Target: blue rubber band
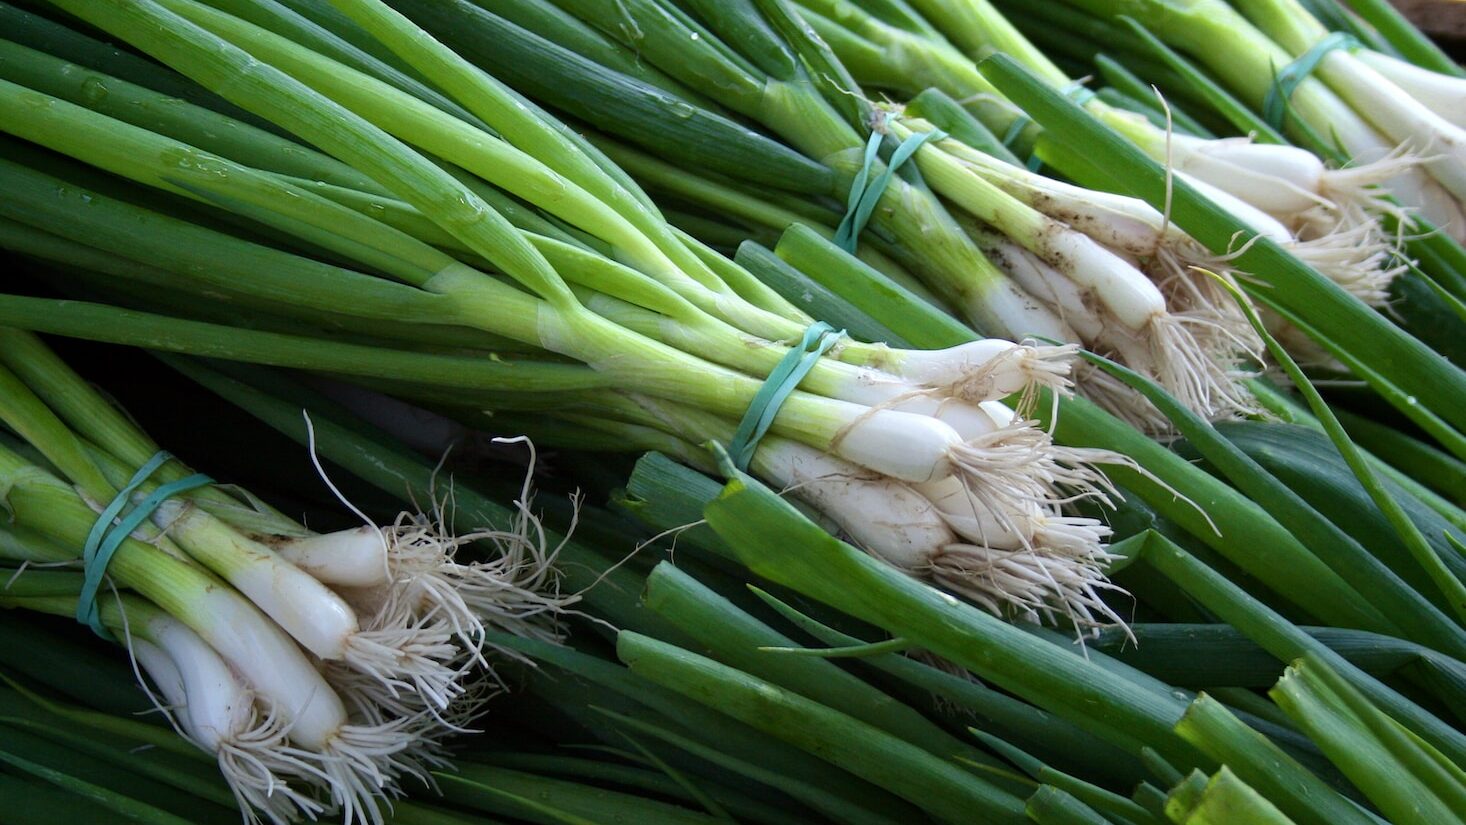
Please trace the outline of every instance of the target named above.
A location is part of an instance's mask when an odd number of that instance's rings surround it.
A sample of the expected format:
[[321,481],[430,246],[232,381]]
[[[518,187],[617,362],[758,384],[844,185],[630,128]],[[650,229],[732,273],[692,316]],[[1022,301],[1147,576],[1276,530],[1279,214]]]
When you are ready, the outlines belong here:
[[1081,81],[1074,81],[1066,86],[1062,91],[1065,96],[1070,98],[1077,105],[1084,106],[1098,95],[1095,91],[1085,87]]
[[842,330],[837,332],[826,322],[816,322],[806,330],[799,345],[790,349],[770,373],[747,409],[729,445],[728,455],[739,470],[746,470],[759,442],[772,425],[780,407],[819,360],[846,333]]
[[101,638],[112,640],[112,635],[101,622],[97,596],[110,561],[125,539],[169,498],[212,483],[212,479],[200,473],[160,486],[119,520],[118,516],[129,502],[131,495],[155,473],[172,455],[160,450],[143,465],[100,513],[84,544],[82,556],[84,577],[77,607],[77,621],[88,625]]
[[1282,130],[1291,98],[1301,82],[1309,77],[1325,57],[1334,50],[1359,48],[1361,44],[1356,38],[1346,32],[1333,32],[1317,42],[1301,55],[1275,74],[1264,100],[1263,109],[1264,120],[1275,129]]
[[1034,122],[1031,117],[1024,114],[1016,118],[1005,132],[1001,140],[1002,144],[1006,147],[1011,148],[1013,144],[1026,128],[1030,124]]
[[938,130],[912,133],[898,146],[882,171],[872,179],[871,170],[878,158],[883,135],[873,131],[866,146],[861,168],[853,180],[847,204],[847,210],[836,230],[835,243],[847,252],[854,254],[858,245],[858,239],[893,176],[923,144],[930,140],[946,138],[946,134]]

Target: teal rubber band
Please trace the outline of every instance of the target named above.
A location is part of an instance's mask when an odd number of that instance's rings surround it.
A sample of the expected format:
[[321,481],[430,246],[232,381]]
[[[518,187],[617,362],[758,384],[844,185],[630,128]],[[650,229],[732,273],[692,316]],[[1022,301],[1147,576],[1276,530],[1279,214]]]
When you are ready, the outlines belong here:
[[1001,141],[1004,146],[1010,148],[1028,125],[1034,122],[1030,117],[1024,114],[1014,120],[1004,134]]
[[729,445],[728,455],[740,471],[746,470],[759,443],[771,426],[780,408],[822,356],[846,333],[842,330],[837,332],[826,322],[816,322],[806,330],[799,345],[790,349],[770,373],[747,409]]
[[931,131],[911,133],[896,149],[882,171],[872,179],[871,170],[879,156],[879,149],[883,138],[879,132],[873,132],[867,143],[861,169],[853,179],[846,212],[836,230],[835,243],[847,252],[854,254],[858,245],[858,239],[893,176],[915,153],[922,145],[931,140],[945,138],[947,134],[936,129]]
[[84,578],[77,607],[77,621],[90,626],[99,637],[112,640],[112,635],[101,622],[97,596],[111,559],[124,540],[166,500],[181,493],[212,483],[212,479],[200,473],[160,486],[134,508],[118,519],[133,493],[153,475],[172,455],[160,450],[144,464],[101,512],[84,545],[82,557]]
[[1068,97],[1079,106],[1083,106],[1096,97],[1096,92],[1086,87],[1079,81],[1074,81],[1066,86],[1063,90],[1063,94]]
[[1266,94],[1263,105],[1263,119],[1276,130],[1283,128],[1291,98],[1300,84],[1308,78],[1327,55],[1336,49],[1355,49],[1362,45],[1356,38],[1346,32],[1333,32],[1317,42],[1305,52],[1282,69],[1274,74],[1273,81]]
[[867,141],[861,167],[853,180],[847,202],[847,210],[836,229],[835,243],[848,252],[854,252],[854,236],[859,233],[852,232],[855,216],[867,186],[872,166],[877,159],[883,137],[881,133],[873,131]]

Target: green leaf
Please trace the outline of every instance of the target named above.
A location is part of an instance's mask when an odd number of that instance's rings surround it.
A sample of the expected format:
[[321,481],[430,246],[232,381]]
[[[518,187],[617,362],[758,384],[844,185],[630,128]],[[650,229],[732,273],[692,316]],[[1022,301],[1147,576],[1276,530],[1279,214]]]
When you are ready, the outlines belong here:
[[1375,825],[1375,820],[1290,757],[1264,736],[1248,727],[1216,700],[1202,694],[1195,700],[1177,726],[1177,733],[1201,749],[1218,762],[1226,765],[1241,779],[1259,792],[1300,825]]
[[[900,820],[900,816],[862,806],[852,800],[843,799],[837,790],[786,773],[773,771],[760,764],[732,757],[718,749],[679,735],[671,730],[601,708],[594,709],[621,724],[674,746],[693,756],[704,759],[720,769],[785,792],[789,796],[806,802],[813,808],[842,821],[865,823],[869,825],[889,825]],[[907,809],[909,815],[915,809]]]
[[1086,660],[1079,652],[1034,636],[912,578],[835,539],[752,478],[739,473],[704,511],[709,523],[755,573],[885,629],[958,664],[1001,687],[1119,746],[1136,751],[1146,743],[1189,768],[1195,756],[1187,747],[1179,747],[1170,730],[1185,706],[1173,696]]
[[903,339],[920,348],[939,348],[976,340],[979,336],[955,318],[935,309],[931,305],[806,226],[795,224],[786,230],[774,250],[779,257],[848,301],[859,310],[895,332]]
[[1418,734],[1453,755],[1466,754],[1466,735],[1342,658],[1327,647],[1251,597],[1242,589],[1199,562],[1161,534],[1148,533],[1138,554],[1139,561],[1156,568],[1198,602],[1256,642],[1284,664],[1302,655],[1315,655],[1349,677],[1350,681],[1405,722]]
[[719,819],[730,822],[735,821],[729,813],[691,779],[673,767],[629,734],[624,734],[627,740],[645,760],[670,778],[710,814]]
[[1388,818],[1401,822],[1416,821],[1447,824],[1461,822],[1461,812],[1466,810],[1466,773],[1429,746],[1409,736],[1402,728],[1320,662],[1306,657],[1291,666],[1269,695],[1322,749]]
[[1193,786],[1191,778],[1171,792],[1166,805],[1167,815],[1178,825],[1223,825],[1236,822],[1256,823],[1260,825],[1291,825],[1292,821],[1264,797],[1224,766],[1208,780],[1204,775],[1195,772],[1192,777],[1199,777],[1201,784],[1199,788]]
[[[66,791],[100,805],[122,819],[156,825],[188,825],[192,820],[125,794],[114,787],[107,787],[71,774],[69,765],[65,770],[53,765],[45,765],[19,755],[29,749],[22,736],[13,732],[6,735],[6,743],[0,747],[0,762],[14,769],[61,788]],[[127,772],[114,768],[109,773],[118,785],[131,788]],[[196,815],[202,812],[199,806],[183,805]],[[225,809],[215,808],[215,816],[228,813]],[[96,771],[88,771],[88,777],[95,778]],[[138,778],[132,776],[130,782],[139,782]]]
[[1466,71],[1434,42],[1409,21],[1398,9],[1386,0],[1347,0],[1349,7],[1374,29],[1406,59],[1424,68],[1455,77],[1466,77]]
[[686,651],[634,633],[622,632],[618,637],[617,652],[633,672],[756,727],[766,733],[815,754],[902,797],[938,817],[958,822],[975,816],[994,823],[1023,821],[1022,802],[974,775],[958,769],[949,762],[853,718],[764,681]]
[[1322,516],[1297,494],[1223,437],[1201,417],[1188,410],[1153,381],[1098,355],[1084,353],[1085,358],[1137,391],[1165,415],[1182,435],[1232,483],[1253,499],[1307,544],[1316,559],[1321,559],[1360,594],[1368,593],[1372,603],[1383,608],[1406,637],[1459,657],[1466,648],[1466,633],[1341,529]]
[[1466,586],[1447,566],[1397,501],[1382,484],[1360,450],[1354,444],[1333,412],[1285,349],[1272,336],[1248,301],[1234,291],[1234,296],[1254,330],[1306,400],[1313,413],[1377,508],[1384,514],[1416,561],[1445,596],[1458,621],[1466,620]]
[[700,651],[723,664],[786,689],[881,730],[945,759],[960,757],[991,767],[1000,767],[996,761],[945,732],[912,709],[829,661],[814,657],[770,654],[768,647],[806,650],[669,563],[661,562],[646,580],[645,605],[696,639]]
[[783,189],[820,194],[831,192],[834,182],[831,170],[778,142],[711,109],[594,62],[466,0],[444,3],[411,0],[396,6],[468,60],[537,100],[690,168],[708,170]]
[[1030,818],[1041,825],[1109,825],[1110,821],[1079,800],[1059,789],[1051,786],[1041,786],[1027,801],[1025,809]]
[[[1012,741],[1023,742],[1050,762],[1113,784],[1131,784],[1139,778],[1142,768],[1132,755],[1049,713],[1003,693],[986,687],[975,679],[936,668],[906,656],[888,654],[869,658],[862,662],[950,703],[980,720],[988,732]],[[860,640],[821,623],[760,588],[750,585],[750,589],[761,599],[806,633],[830,645],[860,645]]]
[[738,246],[734,260],[790,302],[814,318],[846,331],[859,340],[870,342],[883,342],[895,347],[910,347],[910,343],[896,333],[872,318],[843,297],[786,262],[772,251],[752,241],[745,241]]
[[1122,16],[1121,21],[1130,28],[1143,44],[1188,83],[1195,93],[1205,100],[1220,114],[1229,121],[1244,135],[1253,135],[1260,143],[1287,144],[1286,138],[1234,96],[1179,53],[1172,49],[1133,18]]

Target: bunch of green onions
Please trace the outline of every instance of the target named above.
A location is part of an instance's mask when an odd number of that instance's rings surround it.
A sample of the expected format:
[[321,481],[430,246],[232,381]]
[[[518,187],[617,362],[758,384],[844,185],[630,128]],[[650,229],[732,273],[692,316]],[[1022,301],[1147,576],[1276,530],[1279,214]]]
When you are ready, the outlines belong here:
[[[487,630],[554,639],[554,618],[565,603],[550,573],[555,551],[529,523],[451,537],[430,516],[405,514],[392,524],[317,535],[244,493],[207,485],[168,498],[125,538],[105,569],[85,573],[110,576],[116,590],[97,595],[103,626],[135,655],[186,736],[217,759],[244,812],[280,822],[332,808],[349,821],[380,820],[376,797],[395,793],[404,777],[427,779],[427,768],[443,763],[442,739],[478,717],[494,676],[484,656]],[[6,606],[79,616],[83,574],[29,567],[70,566],[81,558],[88,534],[121,515],[105,506],[115,499],[142,501],[164,484],[189,477],[189,469],[160,451],[138,427],[28,333],[0,330],[5,391],[0,418],[20,438],[3,444],[5,484],[14,521],[4,529],[8,584],[0,598]],[[483,563],[455,560],[459,546],[476,541],[495,544],[499,553]],[[146,480],[127,478],[142,465],[158,467]]]
[[[1379,183],[1404,206],[1417,211],[1429,223],[1459,238],[1463,221],[1458,182],[1452,168],[1461,162],[1448,160],[1453,128],[1445,115],[1433,113],[1416,95],[1424,78],[1448,79],[1429,69],[1408,64],[1359,43],[1322,54],[1314,71],[1281,96],[1287,122],[1271,125],[1313,150],[1355,168],[1343,170],[1343,177]],[[1228,3],[1224,2],[1084,3],[1073,4],[1102,19],[1124,14],[1138,21],[1159,39],[1199,61],[1249,106],[1261,112],[1278,73],[1329,35],[1329,30],[1300,4],[1293,2]],[[1297,175],[1303,168],[1282,167],[1279,172],[1302,187],[1315,177]]]
[[[1259,345],[1224,290],[1195,267],[1226,273],[1233,251],[1209,252],[1170,224],[1163,212],[1138,201],[1074,187],[1001,161],[1007,150],[972,135],[985,130],[954,103],[937,105],[943,91],[968,102],[1000,132],[1028,122],[937,29],[902,4],[876,4],[905,21],[899,26],[845,3],[826,18],[804,6],[798,10],[830,44],[829,48],[778,5],[743,2],[686,13],[658,0],[626,4],[555,4],[543,3],[398,4],[413,18],[491,72],[503,73],[523,91],[616,137],[592,140],[675,210],[673,219],[715,241],[720,232],[699,215],[727,215],[758,228],[781,230],[799,221],[832,235],[840,213],[828,210],[829,197],[844,199],[858,170],[864,135],[888,133],[887,149],[936,121],[948,137],[922,145],[913,156],[921,174],[898,174],[871,213],[871,226],[857,251],[866,259],[919,294],[931,294],[980,329],[1009,336],[1033,334],[1078,341],[1160,380],[1189,406],[1217,419],[1252,409],[1238,372],[1257,357]],[[1253,230],[1282,244],[1361,296],[1378,304],[1390,279],[1400,269],[1376,223],[1309,234],[1297,220],[1288,225],[1220,191],[1207,190],[1245,218]],[[1079,379],[1080,390],[1133,422],[1160,429],[1164,418],[1101,373],[1085,369]],[[992,26],[1024,43],[996,11],[958,3],[935,19],[983,32]],[[912,94],[933,83],[913,104],[914,120],[868,105],[857,80]],[[835,185],[806,170],[777,177],[792,152],[818,160],[834,173]],[[1257,147],[1260,154],[1324,167],[1311,153],[1290,147]],[[781,148],[726,121],[742,115],[786,142]],[[1057,87],[1074,88],[1031,46],[1023,50]],[[1147,123],[1150,149],[1171,147],[1170,136]],[[669,153],[699,169],[697,173],[644,153],[643,149]],[[546,77],[597,84],[594,98]],[[713,145],[724,149],[725,163],[705,161]],[[489,41],[519,44],[507,50],[484,48]]]
[[[603,420],[695,444],[725,438],[811,319],[743,269],[680,235],[600,153],[378,2],[342,4],[360,26],[468,109],[457,115],[294,41],[192,0],[68,8],[336,157],[320,154],[210,110],[161,101],[144,87],[74,67],[18,44],[7,45],[6,81],[7,132],[88,164],[82,168],[50,156],[0,166],[12,186],[4,217],[13,223],[5,244],[61,266],[58,284],[129,306],[207,297],[184,312],[217,319],[227,301],[257,308],[272,330],[344,335],[353,343],[340,350],[270,339],[272,361],[351,375],[409,397],[447,390],[458,402]],[[1106,530],[1095,518],[1061,514],[1062,506],[1087,499],[1111,502],[1113,490],[1094,465],[1130,463],[1105,449],[1060,446],[1022,414],[1042,389],[1066,390],[1069,348],[984,340],[936,351],[893,348],[846,337],[818,362],[772,417],[771,439],[754,454],[755,465],[781,486],[795,484],[872,552],[986,600],[996,610],[1104,612],[1094,593]],[[112,322],[79,333],[141,343],[136,316],[105,312]],[[217,354],[245,340],[213,326],[208,346],[174,340],[165,348]],[[995,557],[1023,575],[991,582],[984,575]],[[418,369],[418,352],[432,352],[454,369]],[[320,250],[309,257],[273,247],[271,242]],[[150,327],[184,325],[153,316]]]
[[[476,63],[544,103],[645,147],[670,151],[711,169],[708,179],[592,133],[596,145],[653,190],[673,189],[672,220],[692,228],[700,223],[679,204],[706,211],[740,207],[748,218],[779,231],[800,220],[832,236],[838,215],[827,215],[825,205],[854,197],[853,180],[881,176],[882,162],[862,173],[865,138],[881,127],[852,82],[831,89],[826,81],[845,72],[807,36],[787,14],[745,3],[698,11],[700,21],[662,2],[578,5],[561,10],[551,4],[464,4],[397,4],[405,13]],[[1230,370],[1248,348],[1234,317],[1216,323],[1217,308],[1234,316],[1224,301],[1205,309],[1173,306],[1133,267],[978,181],[958,185],[986,218],[1003,217],[1003,228],[1044,259],[1082,277],[1060,290],[1001,271],[955,215],[918,178],[898,174],[872,206],[870,229],[858,252],[919,294],[936,296],[980,330],[1016,339],[1031,335],[1094,345],[1156,376],[1210,414],[1223,415],[1241,406]],[[749,118],[785,142],[780,144],[736,121]],[[1140,407],[1124,390],[1111,395],[1122,410]],[[573,82],[591,84],[598,94],[584,94]],[[490,43],[511,43],[507,49],[485,48]]]
[[[925,82],[964,102],[999,135],[1010,135],[1013,146],[1031,151],[1037,130],[1010,107],[985,106],[976,101],[1006,100],[969,62],[997,51],[1012,56],[1052,86],[1082,101],[1083,107],[1134,142],[1150,156],[1172,168],[1178,177],[1206,192],[1259,231],[1276,240],[1338,282],[1375,303],[1398,269],[1386,256],[1394,241],[1379,216],[1392,208],[1372,184],[1410,173],[1407,162],[1393,158],[1373,165],[1329,170],[1322,159],[1308,150],[1276,143],[1193,135],[1163,117],[1158,122],[1085,91],[987,0],[924,0],[896,21],[868,12],[846,12],[831,20],[827,3],[805,3],[806,13],[843,56],[848,54],[856,66],[872,66],[871,82],[876,87]],[[879,72],[869,60],[858,60],[862,51],[874,51],[893,59],[900,70]],[[905,86],[908,95],[922,91]]]

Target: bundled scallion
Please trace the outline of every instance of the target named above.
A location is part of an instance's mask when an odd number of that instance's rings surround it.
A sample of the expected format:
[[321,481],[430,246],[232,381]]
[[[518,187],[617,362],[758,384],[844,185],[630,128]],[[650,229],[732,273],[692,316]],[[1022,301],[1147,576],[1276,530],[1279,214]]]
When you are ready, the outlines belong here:
[[[168,496],[159,487],[195,478],[33,337],[9,328],[0,332],[0,378],[6,389],[0,419],[24,440],[5,445],[7,487],[16,521],[3,548],[9,562],[51,565],[76,561],[97,546],[92,523],[122,517],[110,502],[152,502],[151,521],[135,522],[105,570],[119,587],[136,591],[108,609],[109,591],[99,595],[104,625],[127,645],[134,630],[144,646],[136,654],[170,705],[180,708],[179,724],[202,749],[218,754],[221,771],[246,807],[276,821],[336,808],[346,820],[378,821],[378,796],[394,793],[405,776],[428,780],[427,769],[442,764],[441,739],[477,718],[493,674],[484,656],[487,628],[551,639],[554,616],[567,600],[557,594],[550,570],[555,551],[525,523],[448,538],[428,515],[404,515],[395,524],[317,535],[252,498],[197,484]],[[6,592],[19,606],[77,615],[82,576],[20,568]],[[455,559],[459,546],[476,541],[492,542],[501,552],[483,563]],[[36,591],[57,581],[62,593]],[[26,593],[49,599],[32,606]]]
[[[188,0],[76,10],[335,156],[335,161],[295,147],[289,160],[331,171],[331,185],[311,184],[287,173],[276,140],[241,128],[225,140],[176,120],[138,122],[133,109],[92,105],[76,82],[115,83],[130,99],[149,100],[147,90],[78,70],[19,46],[10,47],[16,78],[69,98],[49,96],[6,81],[0,103],[15,114],[6,129],[91,167],[55,167],[56,177],[13,162],[0,168],[18,193],[4,217],[35,229],[10,233],[9,245],[48,260],[113,277],[60,275],[61,283],[133,304],[123,281],[195,297],[223,293],[318,328],[328,320],[370,343],[376,319],[393,326],[392,339],[412,340],[412,329],[440,325],[486,335],[478,347],[507,339],[527,351],[504,364],[503,379],[471,388],[506,394],[492,405],[559,413],[564,391],[614,387],[646,406],[686,406],[660,426],[688,444],[726,438],[810,319],[741,268],[677,234],[598,153],[567,136],[552,119],[515,102],[513,94],[377,2],[347,4],[353,18],[492,128],[491,132],[262,27]],[[786,452],[829,456],[831,474],[867,473],[897,498],[926,511],[925,499],[903,485],[938,484],[948,517],[964,525],[968,568],[948,566],[948,581],[980,581],[977,546],[1006,558],[1051,552],[1085,571],[1020,595],[1028,612],[1068,604],[1071,583],[1083,594],[1099,576],[1104,530],[1082,518],[1051,548],[1049,525],[1068,524],[1059,507],[1113,490],[1094,466],[1128,461],[1105,451],[1059,447],[1036,425],[997,403],[1010,395],[1024,413],[1043,389],[1066,390],[1069,348],[984,340],[936,351],[899,349],[840,336],[772,417],[775,456],[756,460],[775,479],[794,481]],[[351,268],[293,254],[185,219],[191,200],[350,262]],[[454,383],[449,375],[404,376],[382,364],[353,364],[352,373],[420,384]],[[955,540],[895,558],[923,576]],[[148,226],[144,262],[134,241],[138,225]],[[995,609],[1004,604],[1001,586],[984,597]],[[312,567],[298,542],[282,549]],[[334,369],[300,352],[298,365]],[[826,507],[860,516],[849,504],[826,500]],[[99,248],[127,260],[98,261]]]
[[[797,220],[835,236],[840,213],[827,211],[830,202],[846,202],[842,242],[894,277],[915,276],[933,294],[979,329],[1016,340],[1031,335],[1080,342],[1155,376],[1200,411],[1220,418],[1249,408],[1233,373],[1255,347],[1228,300],[1199,303],[1212,291],[1182,264],[1170,265],[1163,281],[1190,280],[1184,301],[1171,302],[1134,266],[1059,225],[1064,219],[1036,214],[967,175],[935,175],[930,144],[915,151],[921,174],[896,172],[885,152],[867,161],[867,136],[893,149],[909,132],[891,128],[887,115],[874,107],[825,45],[793,12],[793,6],[750,2],[696,6],[687,13],[659,0],[622,4],[596,3],[565,7],[604,36],[595,50],[585,46],[591,34],[561,19],[529,33],[539,4],[399,4],[407,13],[486,68],[516,78],[529,74],[521,61],[543,61],[544,70],[609,84],[600,104],[529,76],[518,83],[546,103],[591,120],[595,128],[655,150],[673,152],[694,163],[696,152],[669,137],[686,131],[686,146],[713,140],[733,151],[754,152],[727,134],[707,134],[672,113],[687,111],[694,122],[727,110],[755,120],[804,156],[817,159],[834,173],[838,186],[824,193],[802,178],[771,186],[762,170],[741,175],[720,166],[703,180],[606,138],[594,140],[654,191],[704,210],[735,210],[740,221],[781,231]],[[1000,267],[967,226],[975,218],[1004,224],[999,229],[1059,268],[1066,278],[1056,286]],[[1157,426],[1157,417],[1123,387],[1106,386],[1087,392],[1093,380],[1080,382],[1080,389],[1130,419]],[[646,85],[599,55],[620,43],[627,61],[639,57],[682,83],[674,90]],[[506,53],[482,48],[480,38],[538,39],[552,37],[537,51]],[[677,99],[672,109],[633,117],[625,109],[687,88],[698,94]],[[647,131],[644,117],[657,118],[669,134]],[[868,217],[866,240],[855,241]],[[758,149],[771,162],[783,155]]]
[[1188,135],[1111,104],[1066,75],[986,0],[926,0],[907,10],[906,26],[896,25],[857,3],[836,12],[825,2],[803,2],[800,6],[858,76],[868,70],[871,84],[914,95],[930,85],[957,100],[1009,143],[1033,152],[1036,129],[970,63],[996,50],[1013,56],[1055,88],[1065,92],[1187,182],[1204,190],[1256,230],[1289,248],[1291,252],[1375,306],[1382,303],[1384,291],[1400,267],[1388,257],[1398,240],[1380,222],[1381,213],[1397,214],[1373,185],[1410,172],[1406,161],[1394,159],[1363,167],[1328,169],[1319,157],[1302,148],[1237,138],[1211,138]]

